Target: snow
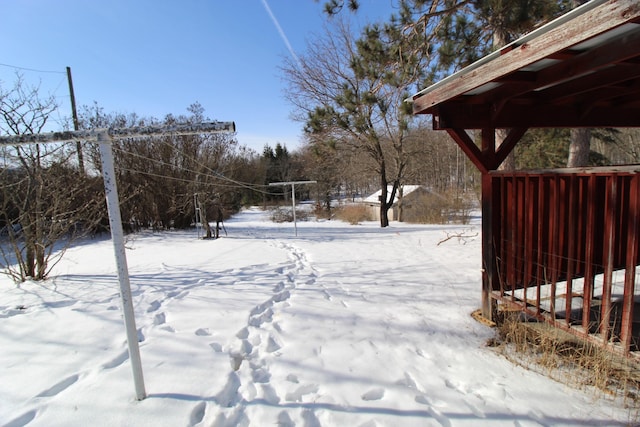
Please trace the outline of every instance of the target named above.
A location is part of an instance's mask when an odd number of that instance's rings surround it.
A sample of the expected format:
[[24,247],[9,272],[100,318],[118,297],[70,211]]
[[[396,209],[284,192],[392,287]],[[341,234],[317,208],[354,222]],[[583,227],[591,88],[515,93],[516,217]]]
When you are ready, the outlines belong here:
[[111,239],[89,240],[70,249],[47,282],[15,285],[5,276],[0,279],[0,424],[6,426],[333,426],[572,426],[626,425],[635,417],[621,403],[589,390],[577,390],[507,361],[485,343],[495,332],[469,316],[480,304],[480,237],[437,243],[462,226],[413,225],[396,223],[383,230],[374,222],[354,226],[337,221],[299,221],[297,238],[291,223],[273,224],[261,210],[251,208],[225,223],[228,235],[216,240],[197,240],[195,232],[140,233],[128,238],[127,253],[147,398],[137,402],[126,343]]

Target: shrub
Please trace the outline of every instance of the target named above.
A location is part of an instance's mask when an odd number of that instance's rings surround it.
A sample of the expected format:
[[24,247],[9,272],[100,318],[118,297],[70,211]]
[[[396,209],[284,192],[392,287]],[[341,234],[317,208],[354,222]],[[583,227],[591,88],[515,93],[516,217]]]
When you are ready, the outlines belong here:
[[[281,207],[277,207],[273,209],[272,208],[270,217],[272,221],[277,223],[288,222],[293,222],[293,212],[291,208]],[[296,221],[304,221],[308,220],[309,214],[307,211],[300,210],[296,209]]]
[[437,224],[454,223],[468,224],[471,216],[471,212],[474,206],[471,197],[457,194],[452,191],[443,194],[433,193],[425,193],[411,201],[412,209],[408,209],[403,212],[403,221],[410,223]]
[[353,225],[356,225],[364,221],[370,221],[374,220],[370,212],[365,205],[346,205],[336,209],[335,215],[337,219],[347,222]]

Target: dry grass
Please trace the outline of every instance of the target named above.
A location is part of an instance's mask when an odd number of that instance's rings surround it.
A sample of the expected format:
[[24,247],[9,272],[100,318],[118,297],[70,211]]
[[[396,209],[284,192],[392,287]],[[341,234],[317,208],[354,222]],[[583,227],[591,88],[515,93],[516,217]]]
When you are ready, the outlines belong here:
[[496,320],[498,335],[487,343],[512,362],[550,377],[557,381],[575,388],[592,391],[599,394],[604,393],[612,397],[621,399],[629,411],[631,425],[636,425],[640,419],[640,366],[637,361],[619,356],[568,333],[543,323],[524,321],[521,313],[501,312]]
[[365,221],[370,221],[374,220],[366,206],[362,205],[347,205],[337,208],[335,212],[335,217],[340,220],[355,225]]

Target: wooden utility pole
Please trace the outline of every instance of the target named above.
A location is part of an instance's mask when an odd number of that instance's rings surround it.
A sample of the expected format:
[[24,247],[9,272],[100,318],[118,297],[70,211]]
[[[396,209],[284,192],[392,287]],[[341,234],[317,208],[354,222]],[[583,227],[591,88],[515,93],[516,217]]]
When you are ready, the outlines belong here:
[[[79,131],[79,124],[76,107],[75,98],[72,79],[70,67],[66,67],[68,82],[71,104],[73,122],[75,131]],[[78,140],[76,143],[78,161],[79,171],[83,176],[85,172],[82,148],[82,142]]]

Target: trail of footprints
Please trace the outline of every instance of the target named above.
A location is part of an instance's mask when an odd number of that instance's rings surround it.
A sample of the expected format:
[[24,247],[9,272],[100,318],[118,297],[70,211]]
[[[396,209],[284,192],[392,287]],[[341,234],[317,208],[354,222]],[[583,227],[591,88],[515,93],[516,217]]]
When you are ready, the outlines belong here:
[[[44,399],[51,399],[56,397],[75,384],[83,379],[89,373],[76,373],[69,376],[38,393],[34,398],[37,401],[41,401]],[[34,420],[42,408],[29,410],[3,425],[3,427],[22,427],[27,425]],[[115,357],[102,364],[99,369],[102,370],[109,370],[117,367],[121,365],[129,358],[128,351],[126,349]]]
[[[246,325],[236,333],[236,344],[228,351],[231,370],[228,375],[225,385],[215,394],[213,399],[197,403],[190,413],[189,426],[193,427],[203,425],[208,405],[215,405],[218,412],[212,424],[213,427],[245,427],[252,424],[245,409],[250,402],[263,402],[271,406],[284,405],[273,421],[274,425],[289,427],[296,426],[295,418],[300,419],[304,427],[318,427],[322,425],[314,410],[302,404],[319,396],[320,388],[318,384],[301,382],[295,374],[289,374],[285,379],[292,387],[283,395],[279,395],[271,384],[270,362],[286,345],[281,336],[281,328],[277,320],[278,307],[288,304],[292,294],[298,286],[316,285],[317,275],[303,252],[294,246],[284,243],[278,243],[278,248],[288,251],[291,262],[290,266],[278,268],[276,272],[285,278],[273,288],[272,296],[252,309],[249,314]],[[411,389],[415,396],[415,402],[425,406],[424,416],[434,420],[443,427],[450,427],[452,422],[437,407],[447,406],[441,402],[432,402],[408,371],[404,378],[398,381],[397,385]],[[384,399],[387,390],[380,386],[365,391],[360,397],[364,403]],[[341,304],[345,308],[349,308],[349,304],[336,297],[319,282],[319,291],[326,300]],[[212,349],[217,352],[223,351],[222,345],[211,342]],[[301,403],[297,415],[290,405],[294,403]],[[339,283],[339,288],[344,294],[349,295],[349,290]],[[372,425],[378,424],[372,419]]]
[[[286,305],[297,286],[316,284],[316,274],[303,251],[288,243],[274,243],[278,248],[288,252],[291,261],[288,265],[277,269],[276,273],[284,278],[273,289],[271,297],[256,306],[250,311],[246,325],[236,333],[236,344],[228,351],[230,368],[225,385],[210,399],[198,402],[191,410],[188,425],[193,427],[201,425],[207,413],[208,405],[215,405],[219,410],[212,427],[250,426],[250,420],[245,410],[248,402],[261,401],[274,406],[283,403],[302,402],[319,394],[318,384],[301,383],[296,375],[290,374],[285,378],[292,388],[281,397],[271,385],[270,360],[286,345],[281,338],[281,329],[275,317],[279,306]],[[416,391],[415,402],[425,406],[427,415],[444,427],[448,427],[452,424],[436,407],[444,406],[436,402],[432,402],[409,374],[405,372],[405,378],[397,383]],[[161,309],[164,304],[173,299],[182,299],[190,293],[187,287],[168,292],[163,299],[152,301],[146,311],[153,316],[152,326],[171,332],[176,332],[166,321],[166,315]],[[77,373],[66,378],[37,394],[35,398],[42,399],[55,397],[83,378],[87,373]],[[3,427],[22,427],[30,423],[38,415],[38,409],[31,409],[15,418]],[[298,414],[304,426],[313,427],[322,425],[313,410],[302,406]],[[275,425],[291,427],[296,426],[289,409],[282,409],[273,421]],[[113,369],[123,364],[130,357],[125,349],[116,356],[101,365],[100,369]],[[385,388],[372,388],[361,395],[362,402],[382,400],[386,392]],[[334,301],[334,295],[320,283],[320,292],[327,301]],[[220,353],[225,350],[221,344],[212,341],[209,345],[214,352]],[[206,328],[200,328],[193,332],[202,337],[210,336],[211,332]],[[483,417],[482,410],[469,404],[474,416]],[[139,342],[146,340],[142,328],[138,328]],[[347,296],[350,292],[339,282],[339,287]],[[338,303],[348,309],[347,303],[338,297]],[[465,393],[447,381],[446,386]]]
[[[236,343],[229,351],[230,372],[225,385],[215,396],[214,401],[220,409],[212,425],[216,427],[239,426],[249,425],[250,421],[245,411],[247,402],[256,401],[263,401],[271,405],[278,405],[282,400],[271,384],[270,361],[285,344],[282,339],[280,325],[275,319],[278,307],[288,304],[292,293],[299,284],[307,285],[314,284],[316,276],[302,251],[291,245],[284,243],[276,243],[277,247],[288,252],[290,260],[288,265],[277,269],[276,273],[284,278],[273,289],[272,294],[267,300],[255,306],[248,315],[247,324],[236,333]],[[300,401],[304,395],[318,392],[318,385],[301,385],[292,392],[285,394],[284,401]],[[190,425],[195,426],[202,422],[206,413],[206,402],[201,402],[193,408],[190,418]],[[291,426],[295,425],[286,411],[281,411],[274,422],[280,425]],[[298,378],[291,374],[287,379],[294,387],[298,382]],[[212,342],[211,347],[216,351],[222,350],[218,344]]]

